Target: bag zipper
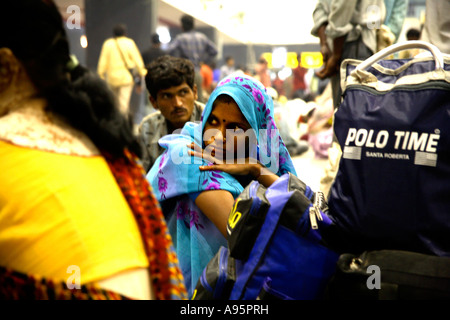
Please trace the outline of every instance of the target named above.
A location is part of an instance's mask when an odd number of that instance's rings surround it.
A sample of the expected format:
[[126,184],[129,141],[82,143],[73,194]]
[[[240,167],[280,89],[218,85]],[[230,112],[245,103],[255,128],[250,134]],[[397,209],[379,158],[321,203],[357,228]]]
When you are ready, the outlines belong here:
[[315,198],[313,203],[309,208],[309,215],[312,229],[318,229],[318,224],[317,220],[322,221],[323,221],[323,218],[321,214],[320,208],[322,207],[324,199],[324,195],[323,192],[319,191],[317,192],[316,193]]

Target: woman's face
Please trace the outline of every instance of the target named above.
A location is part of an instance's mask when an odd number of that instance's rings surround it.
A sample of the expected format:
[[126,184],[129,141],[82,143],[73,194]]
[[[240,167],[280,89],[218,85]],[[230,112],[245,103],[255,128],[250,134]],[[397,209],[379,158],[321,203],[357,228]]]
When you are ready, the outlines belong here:
[[215,101],[210,115],[205,124],[203,138],[206,147],[204,151],[211,152],[211,155],[220,160],[228,160],[248,157],[249,151],[250,141],[253,141],[252,144],[256,145],[256,139],[254,131],[240,110],[238,106],[234,101],[225,102],[220,99]]

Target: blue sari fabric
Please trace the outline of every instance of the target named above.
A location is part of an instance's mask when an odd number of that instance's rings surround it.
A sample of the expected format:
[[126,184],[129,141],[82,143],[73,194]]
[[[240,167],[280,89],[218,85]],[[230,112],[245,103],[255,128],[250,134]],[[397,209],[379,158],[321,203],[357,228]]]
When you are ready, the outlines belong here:
[[195,204],[195,198],[201,192],[207,190],[227,190],[236,198],[243,190],[245,186],[240,183],[242,180],[227,173],[218,171],[200,171],[198,166],[211,164],[204,159],[193,157],[187,153],[190,149],[187,145],[193,142],[204,147],[203,134],[205,124],[212,110],[213,103],[219,95],[226,94],[232,97],[253,129],[257,139],[257,159],[273,172],[280,176],[285,173],[296,174],[291,158],[277,130],[273,116],[273,101],[262,84],[255,79],[242,75],[231,75],[221,81],[211,95],[205,107],[200,123],[189,122],[178,132],[165,136],[159,140],[159,144],[166,150],[157,160],[148,173],[147,178],[151,184],[156,197],[160,202],[167,220],[170,233],[173,241],[189,295],[191,296],[200,276],[207,264],[214,256],[221,246],[227,247],[227,241],[215,226],[199,209]]

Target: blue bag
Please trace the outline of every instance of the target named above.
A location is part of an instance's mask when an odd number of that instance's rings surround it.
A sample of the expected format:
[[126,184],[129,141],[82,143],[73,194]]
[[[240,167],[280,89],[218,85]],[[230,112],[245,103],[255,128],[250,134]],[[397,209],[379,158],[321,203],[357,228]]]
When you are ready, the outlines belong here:
[[[366,250],[393,249],[419,252],[441,256],[450,256],[450,59],[442,55],[436,47],[420,40],[390,47],[363,62],[355,60],[345,60],[341,67],[343,100],[334,117],[334,131],[342,150],[339,168],[328,199],[329,215],[340,232],[333,240],[348,239],[339,249],[359,253]],[[432,52],[432,56],[405,60],[382,60],[385,56],[410,47],[424,48]]]
[[325,213],[327,209],[326,201],[322,193],[313,191],[294,175],[285,174],[267,189],[255,181],[248,185],[236,200],[228,221],[228,249],[223,246],[204,270],[195,290],[193,300],[216,299],[245,300],[268,299],[296,300],[305,299],[321,299],[330,278],[335,270],[338,254],[322,244],[321,232],[332,223]]

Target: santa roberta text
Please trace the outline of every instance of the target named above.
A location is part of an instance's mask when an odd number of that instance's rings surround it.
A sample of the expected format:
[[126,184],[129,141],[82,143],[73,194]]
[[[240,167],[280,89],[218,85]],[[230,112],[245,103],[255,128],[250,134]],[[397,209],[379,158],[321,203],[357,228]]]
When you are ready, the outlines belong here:
[[269,315],[269,310],[268,305],[245,304],[243,305],[237,304],[233,304],[221,306],[217,307],[211,306],[199,306],[187,304],[187,306],[181,307],[180,314],[185,315],[205,315],[211,317],[215,311],[216,313],[227,315],[248,315],[252,314]]

